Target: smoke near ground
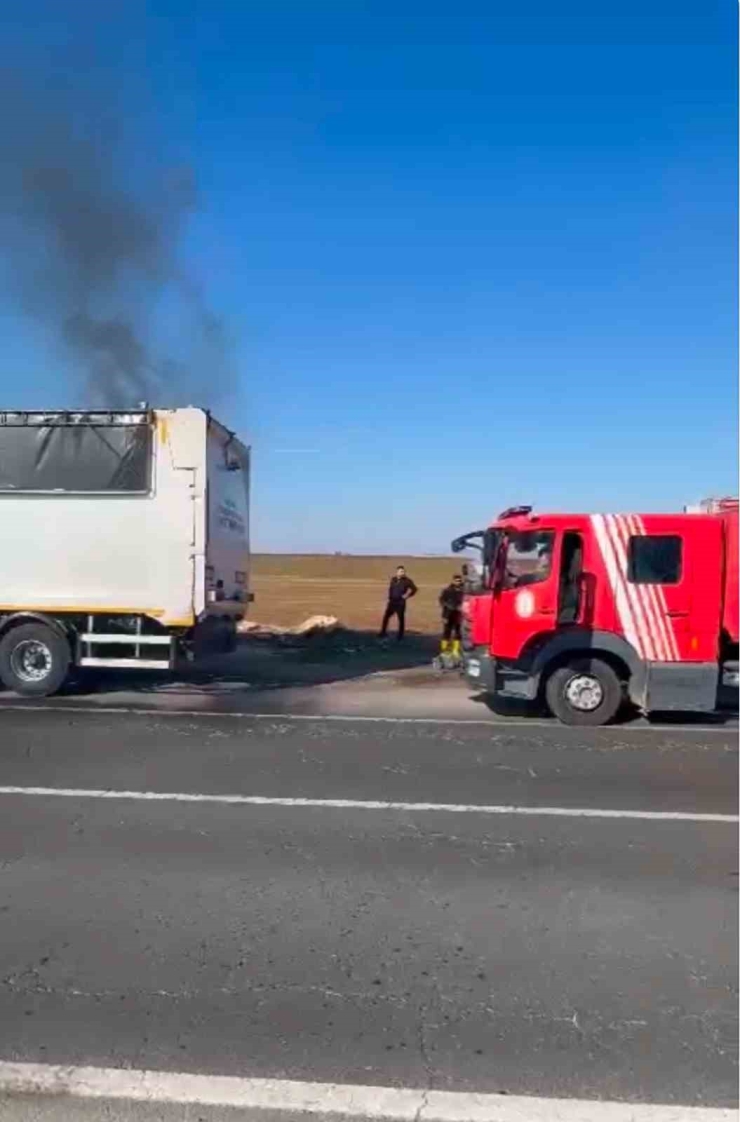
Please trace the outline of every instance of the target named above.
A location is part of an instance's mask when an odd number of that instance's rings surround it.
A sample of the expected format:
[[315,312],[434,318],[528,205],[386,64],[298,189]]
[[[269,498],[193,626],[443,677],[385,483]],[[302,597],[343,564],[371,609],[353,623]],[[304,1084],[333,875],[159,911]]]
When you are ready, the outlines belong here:
[[233,373],[223,325],[205,304],[197,280],[182,267],[179,252],[188,221],[198,203],[192,172],[160,166],[152,147],[152,134],[137,135],[130,118],[89,87],[84,95],[69,96],[46,81],[44,75],[30,76],[0,73],[0,230],[6,275],[3,287],[17,314],[29,317],[58,348],[61,369],[71,372],[67,395],[82,406],[126,407],[145,400],[155,404],[217,404],[233,391]]

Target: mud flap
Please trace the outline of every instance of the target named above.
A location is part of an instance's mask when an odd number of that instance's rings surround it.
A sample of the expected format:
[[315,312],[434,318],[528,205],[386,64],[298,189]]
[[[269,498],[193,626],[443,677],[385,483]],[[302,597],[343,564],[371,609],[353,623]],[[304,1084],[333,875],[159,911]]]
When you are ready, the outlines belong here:
[[216,654],[230,653],[236,648],[237,638],[236,625],[234,619],[224,618],[208,617],[196,624],[193,636],[193,653],[196,660]]

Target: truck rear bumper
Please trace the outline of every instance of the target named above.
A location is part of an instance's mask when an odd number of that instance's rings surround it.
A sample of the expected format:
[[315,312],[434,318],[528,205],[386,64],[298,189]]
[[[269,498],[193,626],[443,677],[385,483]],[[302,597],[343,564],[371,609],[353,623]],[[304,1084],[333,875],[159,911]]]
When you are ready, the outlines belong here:
[[226,617],[238,621],[244,618],[247,610],[247,603],[243,601],[226,600],[208,602],[200,618],[222,618]]

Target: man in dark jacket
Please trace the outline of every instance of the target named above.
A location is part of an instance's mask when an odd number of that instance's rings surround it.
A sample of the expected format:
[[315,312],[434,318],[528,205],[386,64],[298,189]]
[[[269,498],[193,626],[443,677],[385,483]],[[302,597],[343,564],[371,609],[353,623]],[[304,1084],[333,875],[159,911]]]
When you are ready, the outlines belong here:
[[462,576],[455,573],[450,584],[443,589],[439,597],[439,602],[442,609],[443,627],[443,636],[440,646],[440,650],[443,655],[449,651],[455,658],[460,658],[462,613],[462,606],[464,595],[464,585]]
[[389,622],[395,616],[398,621],[398,629],[397,638],[400,642],[405,632],[405,624],[406,602],[417,593],[417,587],[411,578],[407,576],[405,566],[398,566],[395,576],[390,580],[387,605],[384,613],[380,635],[381,639],[386,636]]

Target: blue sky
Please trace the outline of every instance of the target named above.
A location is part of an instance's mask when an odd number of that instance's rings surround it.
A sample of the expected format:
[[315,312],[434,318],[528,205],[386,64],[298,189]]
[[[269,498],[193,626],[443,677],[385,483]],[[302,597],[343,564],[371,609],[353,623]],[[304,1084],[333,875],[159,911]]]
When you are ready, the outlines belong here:
[[[142,7],[129,3],[93,34],[96,74],[132,94],[142,170],[151,157],[195,166],[201,202],[184,235],[182,253],[234,337],[239,386],[219,410],[254,448],[253,524],[256,549],[443,553],[453,535],[486,523],[502,506],[529,501],[541,509],[674,509],[705,494],[736,491],[736,330],[736,4],[706,0],[620,4],[607,11],[591,3],[449,3],[373,0],[244,0],[240,3],[161,0]],[[0,389],[10,404],[51,405],[68,394],[54,340],[8,305],[0,308],[7,350]],[[0,17],[0,34],[43,67],[56,65],[85,21],[59,21],[57,4],[36,2]]]

